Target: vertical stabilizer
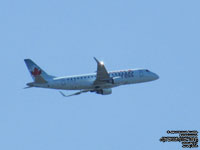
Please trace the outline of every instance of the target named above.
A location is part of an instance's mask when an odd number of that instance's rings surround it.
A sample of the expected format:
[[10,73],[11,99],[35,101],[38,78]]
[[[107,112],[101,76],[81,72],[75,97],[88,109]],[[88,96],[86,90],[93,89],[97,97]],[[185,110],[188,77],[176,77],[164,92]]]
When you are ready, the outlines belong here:
[[55,76],[51,76],[49,75],[37,65],[30,59],[26,59],[24,60],[29,71],[31,75],[31,76],[36,83],[45,83],[49,80],[53,79],[54,77]]

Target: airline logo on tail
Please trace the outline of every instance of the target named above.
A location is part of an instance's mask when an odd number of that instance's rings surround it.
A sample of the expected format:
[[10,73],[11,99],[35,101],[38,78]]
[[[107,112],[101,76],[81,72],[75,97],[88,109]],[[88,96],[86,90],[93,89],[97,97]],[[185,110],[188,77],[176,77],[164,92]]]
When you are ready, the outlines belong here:
[[35,83],[42,83],[40,84],[45,83],[47,83],[48,80],[52,80],[54,77],[55,76],[51,76],[49,75],[37,65],[31,60],[30,59],[26,59],[24,60],[32,77]]
[[31,74],[35,77],[40,75],[41,74],[41,70],[40,70],[36,68],[34,68],[34,71],[31,71]]
[[[31,69],[30,72],[34,79],[35,83],[47,83],[47,82],[42,75],[42,71],[39,67],[35,66],[33,68],[35,69]],[[32,70],[34,71],[31,71]]]

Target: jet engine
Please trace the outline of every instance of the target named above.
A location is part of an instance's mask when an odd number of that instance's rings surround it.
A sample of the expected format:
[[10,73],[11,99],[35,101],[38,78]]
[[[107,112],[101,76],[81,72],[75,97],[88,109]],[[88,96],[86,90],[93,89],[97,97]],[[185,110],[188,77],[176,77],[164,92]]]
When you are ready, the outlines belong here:
[[96,91],[97,94],[106,95],[108,95],[112,93],[112,89],[108,88],[104,89],[101,89]]

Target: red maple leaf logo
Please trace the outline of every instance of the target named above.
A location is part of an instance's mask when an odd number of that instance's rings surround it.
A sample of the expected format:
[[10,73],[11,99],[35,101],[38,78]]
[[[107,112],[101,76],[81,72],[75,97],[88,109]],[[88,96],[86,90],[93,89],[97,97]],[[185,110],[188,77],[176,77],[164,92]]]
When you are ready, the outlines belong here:
[[35,70],[30,73],[34,76],[40,75],[41,74],[41,70],[39,70],[36,68],[33,69]]

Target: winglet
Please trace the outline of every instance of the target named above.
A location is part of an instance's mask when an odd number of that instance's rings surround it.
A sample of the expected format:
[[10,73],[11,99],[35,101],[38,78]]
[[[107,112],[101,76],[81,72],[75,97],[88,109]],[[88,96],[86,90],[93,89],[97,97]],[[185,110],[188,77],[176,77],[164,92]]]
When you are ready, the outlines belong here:
[[98,65],[104,65],[103,61],[100,61],[95,58],[97,57],[93,57],[95,61],[96,61]]
[[89,92],[91,90],[82,90],[80,91],[69,95],[65,95],[63,92],[59,91],[62,96],[67,97],[68,97],[81,94],[82,93]]
[[30,86],[26,86],[28,87],[24,87],[23,89],[33,88]]
[[67,97],[69,96],[66,96],[63,92],[59,91],[62,96]]
[[99,61],[95,58],[97,57],[93,57],[96,62],[99,63]]

